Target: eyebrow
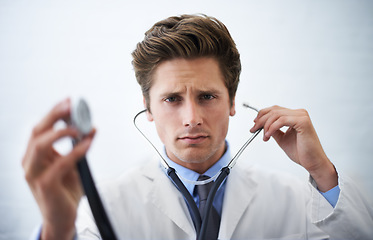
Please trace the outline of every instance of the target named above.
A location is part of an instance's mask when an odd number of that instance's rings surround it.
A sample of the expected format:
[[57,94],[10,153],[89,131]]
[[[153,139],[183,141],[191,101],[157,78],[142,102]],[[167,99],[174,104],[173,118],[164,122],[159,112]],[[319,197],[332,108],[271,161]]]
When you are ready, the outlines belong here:
[[[197,95],[209,94],[214,95],[219,95],[223,92],[219,89],[214,88],[214,89],[197,90]],[[172,91],[167,91],[161,92],[160,96],[166,96],[179,95],[179,96],[184,94],[186,92],[184,91],[180,91],[176,90],[174,91],[170,90]]]

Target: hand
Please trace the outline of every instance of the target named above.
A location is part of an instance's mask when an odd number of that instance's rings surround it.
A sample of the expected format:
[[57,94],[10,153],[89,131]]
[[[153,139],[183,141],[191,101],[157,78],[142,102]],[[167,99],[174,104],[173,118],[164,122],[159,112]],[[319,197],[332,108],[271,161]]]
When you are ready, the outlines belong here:
[[29,140],[28,146],[22,162],[25,173],[25,177],[42,213],[43,219],[42,239],[72,239],[75,233],[75,223],[77,208],[83,193],[78,173],[76,169],[76,164],[79,159],[86,154],[93,138],[94,134],[94,130],[68,154],[64,156],[60,155],[53,147],[54,142],[64,137],[76,138],[78,135],[78,131],[70,127],[64,129],[56,130],[53,128],[55,123],[61,119],[68,119],[70,115],[70,100],[66,99],[55,106],[33,130],[32,134]]
[[[307,111],[302,109],[300,110],[293,110],[284,108],[277,106],[272,107],[261,110],[254,121],[256,123],[250,131],[253,132],[263,127],[264,133],[263,141],[268,141],[272,136],[278,144],[293,161],[301,165],[309,172],[316,182],[320,191],[326,192],[338,184],[338,177],[333,165],[327,157],[322,147]],[[283,127],[288,127],[286,132],[279,130]]]

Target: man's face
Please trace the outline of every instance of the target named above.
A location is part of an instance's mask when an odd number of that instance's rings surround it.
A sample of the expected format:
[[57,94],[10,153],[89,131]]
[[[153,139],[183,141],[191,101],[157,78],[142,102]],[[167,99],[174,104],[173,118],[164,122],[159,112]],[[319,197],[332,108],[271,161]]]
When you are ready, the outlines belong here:
[[217,61],[212,58],[199,58],[194,60],[178,59],[163,62],[158,66],[153,75],[153,84],[150,90],[150,105],[151,113],[148,111],[148,119],[155,122],[156,127],[159,137],[165,146],[168,157],[175,162],[192,170],[202,173],[214,164],[223,154],[225,150],[225,139],[228,129],[229,117],[235,114],[234,100],[231,106],[227,89]]

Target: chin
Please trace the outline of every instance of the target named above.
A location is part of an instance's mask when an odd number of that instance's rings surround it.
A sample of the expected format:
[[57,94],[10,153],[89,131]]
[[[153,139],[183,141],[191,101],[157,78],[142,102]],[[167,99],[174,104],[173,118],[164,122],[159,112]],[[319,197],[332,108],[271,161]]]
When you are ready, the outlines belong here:
[[173,154],[181,161],[187,163],[193,163],[197,164],[206,162],[213,154],[211,150],[207,153],[199,151],[191,151],[187,153]]

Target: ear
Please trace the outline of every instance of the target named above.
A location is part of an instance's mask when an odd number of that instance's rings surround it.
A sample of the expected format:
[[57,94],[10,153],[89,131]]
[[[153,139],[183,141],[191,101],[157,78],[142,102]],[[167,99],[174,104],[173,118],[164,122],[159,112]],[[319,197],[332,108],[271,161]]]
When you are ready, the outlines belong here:
[[235,105],[235,98],[233,98],[232,103],[230,109],[230,116],[234,116],[236,114]]
[[152,115],[150,111],[147,107],[147,103],[145,98],[143,95],[143,102],[144,108],[145,108],[147,109],[146,114],[148,121],[150,121],[150,122],[154,120]]

